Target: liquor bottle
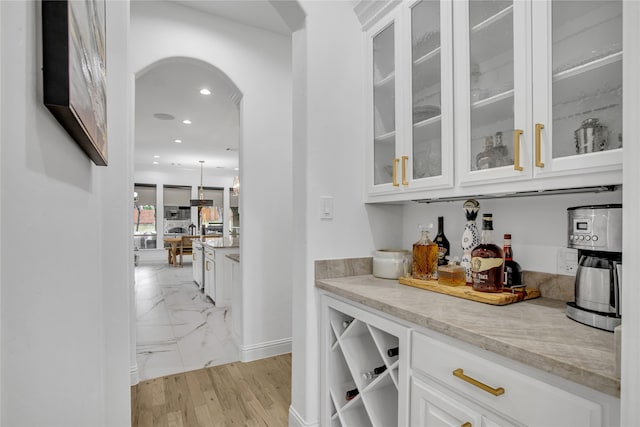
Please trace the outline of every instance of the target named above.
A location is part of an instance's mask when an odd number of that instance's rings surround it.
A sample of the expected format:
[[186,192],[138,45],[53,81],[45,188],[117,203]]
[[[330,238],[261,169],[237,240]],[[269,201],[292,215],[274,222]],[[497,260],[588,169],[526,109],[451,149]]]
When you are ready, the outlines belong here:
[[438,231],[434,241],[438,246],[438,265],[440,266],[449,264],[446,258],[449,254],[450,250],[450,244],[444,233],[444,219],[441,215],[438,218]]
[[345,320],[342,322],[342,326],[344,330],[345,329],[350,325],[353,320],[354,319],[350,319],[349,320]]
[[358,389],[356,388],[347,391],[345,395],[345,399],[348,401],[351,400],[356,397],[359,393]]
[[505,262],[504,269],[504,279],[503,281],[504,287],[515,287],[522,286],[522,269],[518,262],[513,260],[513,253],[511,245],[511,234],[504,234],[504,258]]
[[467,286],[472,286],[471,255],[471,251],[480,243],[479,235],[476,223],[476,220],[480,206],[478,202],[474,199],[469,199],[464,203],[463,208],[466,218],[466,222],[462,237],[461,248],[462,246],[463,254],[460,264],[465,270],[465,276]]
[[419,225],[419,227],[421,234],[419,241],[413,244],[413,253],[412,274],[413,278],[421,280],[433,280],[437,279],[438,251],[438,247],[429,237],[429,230],[432,226]]
[[399,353],[399,347],[394,347],[387,350],[387,355],[390,357],[394,357],[398,355]]
[[471,255],[471,260],[473,280],[473,289],[482,292],[501,292],[503,288],[503,281],[504,265],[503,252],[501,248],[493,243],[493,223],[492,214],[487,213],[483,215],[483,220],[481,238],[481,243],[472,250]]
[[365,380],[370,380],[375,378],[379,375],[383,373],[388,368],[384,365],[382,365],[370,371],[364,372],[362,375]]

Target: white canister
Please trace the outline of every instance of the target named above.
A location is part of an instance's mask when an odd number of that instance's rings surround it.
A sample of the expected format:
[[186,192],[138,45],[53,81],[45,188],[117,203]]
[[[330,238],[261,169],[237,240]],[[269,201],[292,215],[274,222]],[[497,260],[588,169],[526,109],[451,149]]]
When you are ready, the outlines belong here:
[[397,279],[402,276],[409,274],[411,262],[411,253],[407,250],[382,249],[375,251],[373,259],[373,274],[375,277],[389,279]]

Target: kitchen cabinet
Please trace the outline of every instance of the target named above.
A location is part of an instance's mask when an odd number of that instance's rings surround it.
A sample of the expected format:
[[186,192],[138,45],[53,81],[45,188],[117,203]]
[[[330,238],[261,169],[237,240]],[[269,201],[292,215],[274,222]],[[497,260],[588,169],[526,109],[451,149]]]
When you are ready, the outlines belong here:
[[[619,425],[619,400],[591,389],[543,372],[451,337],[323,291],[321,295],[321,371],[322,425],[350,426],[354,425],[469,426],[520,426],[524,425],[601,426]],[[363,374],[378,366],[386,367],[382,375],[372,380],[364,379]],[[399,355],[389,359],[384,351],[391,347],[398,347]],[[345,392],[356,388],[360,393],[352,400],[345,400]]]
[[453,111],[452,44],[451,23],[452,3],[448,1],[430,0],[406,2],[367,31],[367,64],[368,90],[367,161],[367,190],[369,195],[391,194],[417,191],[421,189],[447,188],[453,186]]
[[215,254],[214,249],[205,244],[204,249],[204,290],[205,296],[207,296],[216,304],[218,303],[217,298],[216,280],[215,261]]
[[201,289],[203,286],[204,254],[203,247],[202,243],[195,238],[192,242],[193,251],[192,254],[192,266],[193,280]]
[[[342,426],[346,427],[368,425],[379,427],[407,424],[406,360],[405,352],[407,341],[406,331],[399,325],[375,316],[357,308],[329,298],[324,298],[323,315],[323,332],[324,336],[323,367],[322,389],[323,425]],[[376,368],[384,370],[373,378],[365,375]],[[399,351],[396,355],[390,355],[388,351],[396,347]],[[347,391],[355,391],[355,397],[347,399]]]
[[232,259],[227,256],[224,261],[225,265],[225,272],[228,272],[228,279],[230,283],[231,294],[232,332],[236,344],[240,347],[243,343],[242,324],[242,301],[242,281],[241,270],[239,261]]
[[566,1],[539,0],[451,1],[422,0],[400,3],[372,24],[366,23],[367,82],[366,193],[368,203],[445,198],[617,185],[622,183],[622,0]]
[[[622,139],[622,0],[581,2],[563,1],[489,1],[454,2],[455,51],[456,75],[456,139],[458,178],[461,186],[480,184],[537,180],[539,188],[621,184]],[[510,187],[516,190],[523,187],[516,184]]]

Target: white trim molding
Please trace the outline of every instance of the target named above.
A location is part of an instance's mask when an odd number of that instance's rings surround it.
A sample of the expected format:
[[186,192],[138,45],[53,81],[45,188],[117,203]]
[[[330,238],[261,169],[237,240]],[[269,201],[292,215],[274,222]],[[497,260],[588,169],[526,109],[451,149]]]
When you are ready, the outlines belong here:
[[354,8],[354,12],[362,25],[362,29],[366,30],[374,24],[387,13],[402,2],[399,0],[359,0]]
[[137,363],[131,366],[130,367],[130,376],[131,386],[137,385],[140,381],[138,367]]
[[240,351],[239,358],[241,362],[248,362],[291,352],[292,350],[292,339],[288,338],[276,340],[266,342],[248,345],[240,345]]
[[289,427],[318,427],[320,426],[319,422],[308,423],[304,421],[304,420],[296,410],[293,406],[290,406],[289,411]]

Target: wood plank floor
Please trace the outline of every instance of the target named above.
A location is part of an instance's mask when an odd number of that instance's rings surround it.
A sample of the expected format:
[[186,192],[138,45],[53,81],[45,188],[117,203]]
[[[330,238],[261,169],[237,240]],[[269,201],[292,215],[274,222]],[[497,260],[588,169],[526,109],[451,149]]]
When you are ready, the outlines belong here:
[[139,427],[254,426],[287,426],[291,392],[291,353],[246,363],[237,362],[159,378],[142,382],[131,388],[132,410],[132,427]]

